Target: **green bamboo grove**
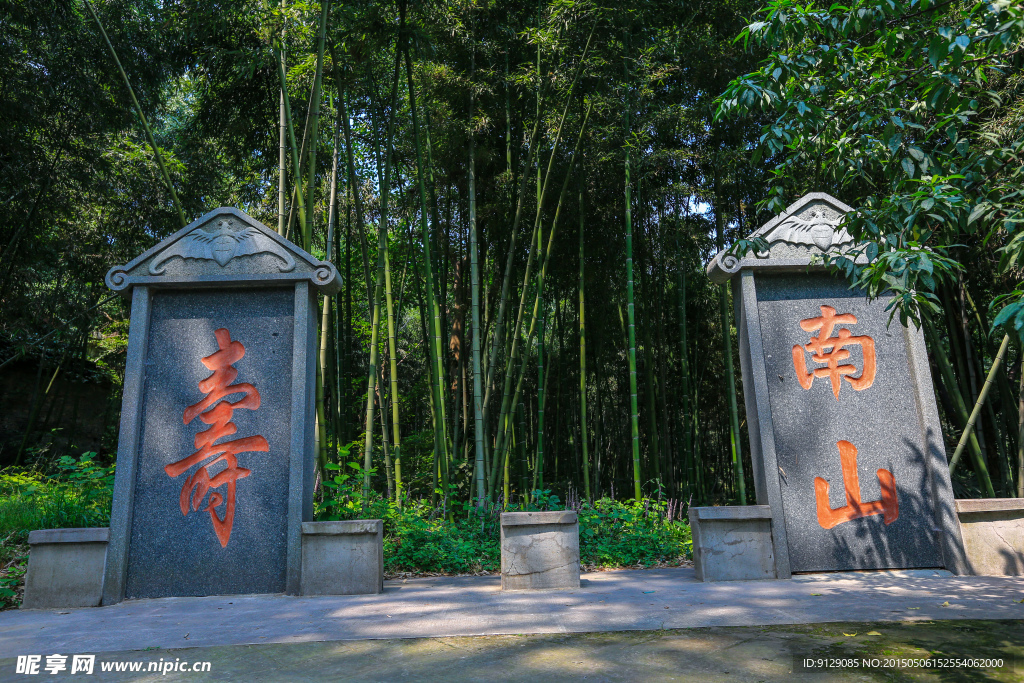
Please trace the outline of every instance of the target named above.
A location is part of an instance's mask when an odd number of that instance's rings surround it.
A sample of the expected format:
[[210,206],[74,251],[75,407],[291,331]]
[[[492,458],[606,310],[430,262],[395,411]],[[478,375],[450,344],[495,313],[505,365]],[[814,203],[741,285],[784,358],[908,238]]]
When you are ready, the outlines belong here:
[[[358,483],[351,495],[430,499],[444,515],[468,506],[513,504],[552,492],[563,500],[654,497],[692,504],[754,503],[731,290],[711,284],[703,273],[709,257],[769,220],[775,165],[752,155],[768,120],[764,113],[720,117],[717,98],[766,55],[735,40],[762,3],[640,0],[609,7],[585,0],[562,2],[231,2],[223,7],[116,0],[60,4],[31,0],[29,13],[4,16],[51,83],[33,83],[27,59],[5,53],[1,75],[21,104],[0,138],[0,191],[8,200],[8,219],[0,228],[0,354],[29,379],[25,418],[0,452],[0,465],[25,464],[76,448],[83,439],[80,394],[53,380],[61,371],[108,388],[92,440],[113,457],[128,309],[106,297],[101,274],[213,207],[234,204],[315,255],[334,261],[345,282],[339,295],[321,299],[317,375],[317,460],[321,481],[342,472]],[[956,454],[955,485],[976,495],[1019,495],[1022,484],[1021,344],[993,337],[987,304],[1007,283],[983,248],[964,247],[963,262],[978,263],[938,286],[939,309],[923,317],[951,453],[968,422],[973,430]],[[789,170],[793,191],[844,191],[811,167]],[[984,389],[988,401],[968,417]]]

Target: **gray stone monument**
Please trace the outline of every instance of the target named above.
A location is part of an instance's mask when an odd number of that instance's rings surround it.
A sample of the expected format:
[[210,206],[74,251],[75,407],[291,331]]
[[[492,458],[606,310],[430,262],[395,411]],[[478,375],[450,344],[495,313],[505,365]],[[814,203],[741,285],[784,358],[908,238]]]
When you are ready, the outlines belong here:
[[785,579],[795,572],[871,569],[944,567],[958,574],[967,570],[923,336],[919,329],[888,322],[891,294],[871,301],[821,264],[822,253],[849,250],[856,245],[840,223],[851,208],[826,194],[812,192],[754,233],[767,241],[770,250],[739,257],[722,251],[708,265],[708,274],[715,283],[732,282],[738,324],[744,395],[758,504],[771,506],[776,576]]
[[300,592],[301,581],[302,522],[311,520],[314,465],[316,290],[330,295],[340,288],[334,265],[317,260],[243,212],[223,207],[201,217],[126,265],[110,269],[106,285],[131,300],[131,317],[109,544],[106,557],[103,604],[112,604],[126,598]]

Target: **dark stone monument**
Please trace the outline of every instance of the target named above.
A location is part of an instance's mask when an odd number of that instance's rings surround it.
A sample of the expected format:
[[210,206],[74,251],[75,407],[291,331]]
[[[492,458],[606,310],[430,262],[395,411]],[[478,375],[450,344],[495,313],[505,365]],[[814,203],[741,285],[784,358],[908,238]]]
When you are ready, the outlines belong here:
[[301,523],[312,519],[312,493],[314,472],[316,289],[328,295],[340,289],[334,265],[316,259],[249,216],[233,208],[220,208],[201,217],[126,265],[112,268],[106,276],[108,287],[131,299],[132,306],[109,545],[106,558],[103,604],[129,598],[299,592],[301,567]]
[[888,325],[891,294],[871,301],[823,266],[820,256],[827,251],[848,251],[855,245],[840,223],[851,208],[824,193],[811,193],[754,233],[767,241],[770,250],[739,257],[721,251],[708,265],[708,274],[715,283],[732,282],[739,333],[744,395],[758,504],[770,505],[777,577],[788,578],[792,572],[941,567],[959,574],[967,571],[922,331],[901,325],[897,317]]

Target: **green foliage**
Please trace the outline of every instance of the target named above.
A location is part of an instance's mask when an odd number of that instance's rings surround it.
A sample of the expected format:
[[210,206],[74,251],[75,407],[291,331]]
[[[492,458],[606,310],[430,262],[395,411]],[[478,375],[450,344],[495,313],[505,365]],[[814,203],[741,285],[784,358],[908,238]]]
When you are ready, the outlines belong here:
[[622,567],[676,562],[692,554],[692,543],[689,526],[682,522],[668,519],[666,503],[648,499],[623,502],[603,498],[594,502],[594,506],[584,505],[578,512],[580,523],[580,551],[582,564],[606,567]]
[[[381,518],[388,501],[373,494],[365,501],[362,485],[363,476],[368,472],[371,477],[376,474],[377,468],[371,468],[367,471],[357,461],[350,461],[345,464],[353,471],[350,475],[342,466],[332,462],[326,463],[326,468],[333,476],[327,475],[321,484],[325,490],[319,507],[318,518],[326,520],[339,520],[363,518]],[[339,449],[339,458],[343,460],[348,457],[352,449],[358,447],[357,441]]]
[[[864,0],[825,7],[788,0],[773,0],[741,34],[742,43],[770,51],[759,70],[734,80],[720,100],[718,115],[764,112],[772,118],[764,125],[757,153],[776,160],[773,194],[766,204],[775,211],[784,207],[784,198],[811,189],[830,189],[858,208],[847,217],[846,229],[865,244],[859,251],[866,263],[841,257],[829,259],[872,296],[889,289],[897,295],[891,304],[904,322],[919,319],[921,309],[939,313],[938,286],[961,268],[949,253],[962,242],[978,237],[1001,247],[1004,270],[1014,266],[1024,245],[1016,236],[1024,221],[1021,182],[1024,178],[1024,128],[1020,116],[1020,58],[1024,29],[1024,6],[1011,2],[947,3],[918,0]],[[1016,310],[998,318],[1001,323],[1019,315],[1019,302]],[[811,178],[815,187],[799,187]]]
[[[468,503],[460,506],[459,514],[448,517],[425,501],[406,500],[401,507],[373,492],[364,507],[361,498],[361,471],[357,463],[349,463],[354,475],[340,474],[335,477],[329,494],[318,508],[318,519],[383,519],[385,568],[388,573],[401,572],[455,574],[494,572],[500,570],[500,508],[494,506],[482,514]],[[585,565],[600,567],[630,567],[674,563],[690,555],[690,531],[685,523],[671,519],[667,504],[649,499],[622,503],[603,497],[591,506],[585,503],[579,508],[581,562]],[[564,509],[560,499],[549,490],[536,490],[526,505],[509,507],[506,511],[535,511]]]
[[385,521],[385,570],[389,572],[444,573],[478,573],[482,571],[494,572],[500,570],[500,531],[497,514],[478,515],[470,505],[464,505],[464,513],[447,522],[425,503],[407,504],[403,509],[393,508],[392,518]]
[[9,551],[0,553],[0,558],[7,560],[7,556],[13,556],[9,561],[5,561],[0,569],[0,609],[20,606],[20,595],[19,590],[23,585],[28,560],[27,547],[21,544],[9,547],[0,547],[0,551]]
[[0,472],[0,539],[14,534],[21,541],[26,540],[29,531],[38,529],[100,527],[108,526],[113,489],[114,467],[101,466],[94,461],[95,453],[85,453],[78,460],[66,455],[57,462],[57,474],[46,476],[26,469],[9,468]]
[[28,469],[10,468],[0,471],[0,609],[18,606],[28,559],[27,539],[30,531],[40,529],[98,527],[105,527],[109,525],[115,467],[103,466],[94,461],[96,453],[85,453],[78,459],[63,455],[56,464],[56,473],[47,476]]

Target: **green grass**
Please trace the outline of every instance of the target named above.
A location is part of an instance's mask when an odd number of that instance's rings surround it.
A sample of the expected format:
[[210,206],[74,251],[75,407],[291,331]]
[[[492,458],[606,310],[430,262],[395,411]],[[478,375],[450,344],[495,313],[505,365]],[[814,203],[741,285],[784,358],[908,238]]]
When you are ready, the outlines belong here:
[[0,609],[14,607],[20,604],[28,555],[28,533],[35,529],[108,527],[113,483],[113,468],[99,465],[93,461],[94,453],[86,453],[77,460],[68,456],[61,458],[55,474],[47,476],[26,468],[10,468],[0,471]]

